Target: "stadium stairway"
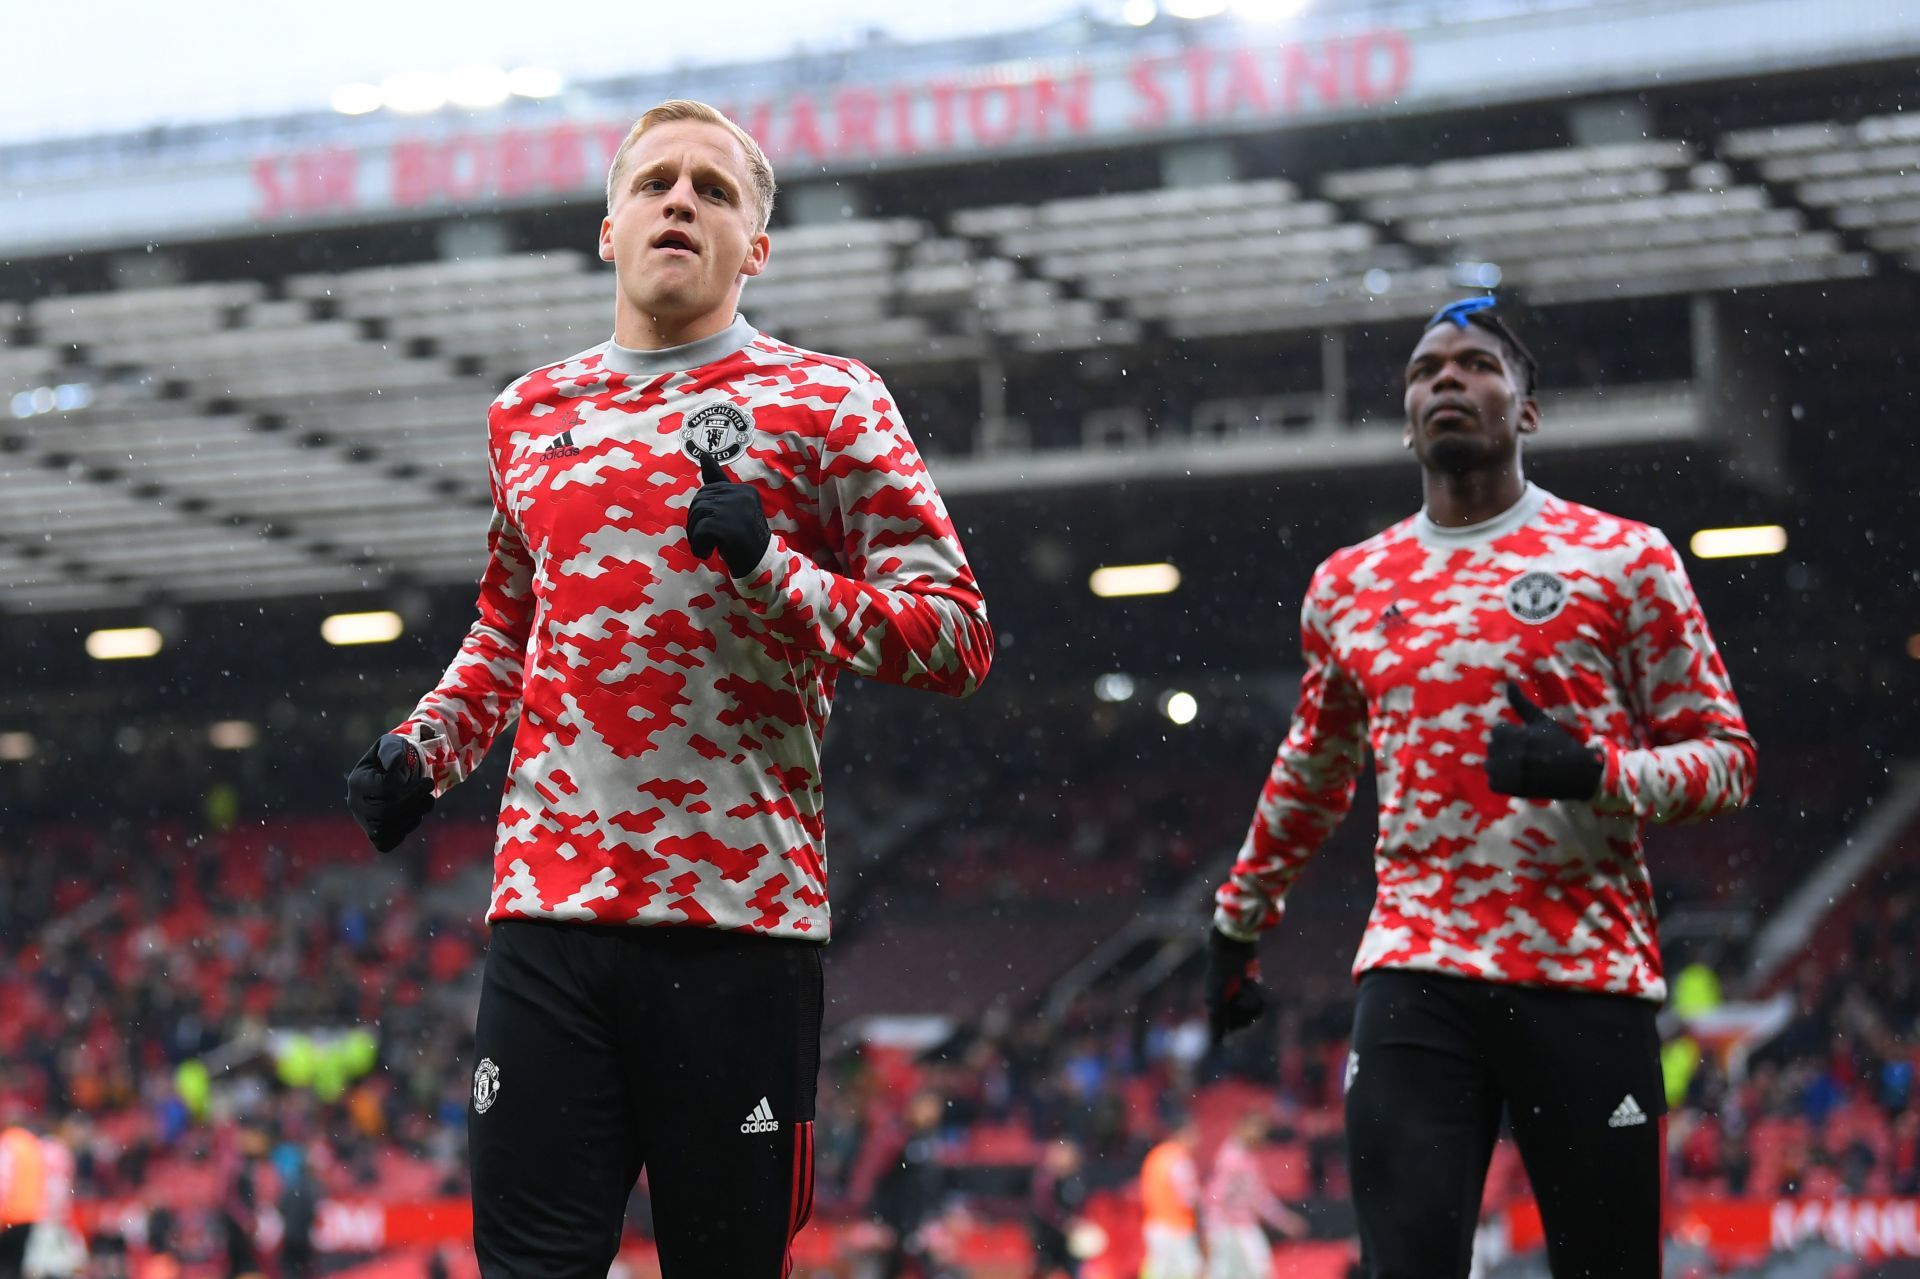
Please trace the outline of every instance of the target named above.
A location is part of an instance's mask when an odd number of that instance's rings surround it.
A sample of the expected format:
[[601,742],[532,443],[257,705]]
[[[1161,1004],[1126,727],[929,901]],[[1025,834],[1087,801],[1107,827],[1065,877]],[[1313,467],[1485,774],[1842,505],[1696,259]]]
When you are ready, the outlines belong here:
[[1851,914],[1873,895],[1871,880],[1896,862],[1920,859],[1920,761],[1908,761],[1893,768],[1887,789],[1853,830],[1849,831],[1771,916],[1754,941],[1750,963],[1741,984],[1755,994],[1777,985],[1789,962],[1822,945],[1835,948]]

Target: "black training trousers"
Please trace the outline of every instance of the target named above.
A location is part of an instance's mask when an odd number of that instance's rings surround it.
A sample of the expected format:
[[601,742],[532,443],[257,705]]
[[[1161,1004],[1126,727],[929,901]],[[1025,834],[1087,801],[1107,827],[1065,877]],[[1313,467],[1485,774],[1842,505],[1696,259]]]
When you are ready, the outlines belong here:
[[1485,1178],[1504,1108],[1544,1219],[1550,1265],[1555,1279],[1655,1279],[1659,1274],[1665,1110],[1654,1003],[1632,997],[1512,986],[1408,971],[1374,970],[1361,978],[1345,1102],[1353,1195],[1360,1228],[1363,1272],[1370,1279],[1466,1279]]
[[819,944],[694,928],[628,927],[513,921],[494,925],[483,977],[469,1118],[476,1247],[484,1279],[603,1279],[618,1250],[626,1201],[643,1167],[648,1171],[663,1279],[785,1279],[790,1244],[811,1209],[813,1125],[823,1003]]

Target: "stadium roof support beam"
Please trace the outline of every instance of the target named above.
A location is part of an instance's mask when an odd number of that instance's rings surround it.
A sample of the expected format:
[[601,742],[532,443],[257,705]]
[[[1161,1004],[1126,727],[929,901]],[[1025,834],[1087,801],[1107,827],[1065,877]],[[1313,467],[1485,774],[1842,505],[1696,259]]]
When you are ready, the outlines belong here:
[[1808,233],[1824,231],[1831,233],[1846,251],[1871,258],[1874,272],[1878,274],[1898,274],[1904,265],[1898,253],[1885,251],[1851,219],[1837,216],[1838,210],[1808,198],[1808,192],[1796,189],[1793,184],[1770,175],[1767,165],[1754,155],[1743,138],[1722,138],[1716,149],[1716,156],[1739,183],[1758,187],[1766,191],[1772,204],[1785,208],[1798,208],[1805,213]]
[[1163,186],[1175,189],[1212,186],[1235,182],[1241,175],[1238,153],[1230,142],[1222,140],[1210,140],[1178,143],[1163,148],[1160,154],[1160,169]]
[[1865,882],[1874,865],[1898,844],[1920,813],[1920,762],[1908,761],[1895,766],[1887,791],[1771,917],[1754,940],[1751,963],[1740,984],[1747,993],[1757,994],[1786,963],[1801,953],[1822,919]]
[[1702,432],[1733,478],[1776,497],[1785,495],[1789,484],[1786,431],[1790,413],[1787,372],[1782,366],[1782,338],[1764,307],[1726,294],[1696,294],[1691,301],[1691,333],[1695,385],[1703,418]]

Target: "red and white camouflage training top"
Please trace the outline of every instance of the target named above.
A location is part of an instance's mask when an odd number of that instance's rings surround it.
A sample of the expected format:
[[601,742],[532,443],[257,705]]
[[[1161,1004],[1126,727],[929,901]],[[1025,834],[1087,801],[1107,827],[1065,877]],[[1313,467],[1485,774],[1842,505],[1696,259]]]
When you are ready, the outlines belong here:
[[1288,1219],[1287,1210],[1267,1183],[1259,1161],[1248,1147],[1236,1137],[1229,1136],[1218,1148],[1206,1183],[1204,1217],[1209,1229],[1234,1229],[1257,1228],[1263,1224],[1281,1228]]
[[[490,481],[495,509],[475,622],[445,675],[398,731],[418,744],[440,792],[467,776],[517,710],[520,716],[499,818],[490,917],[712,927],[826,941],[829,929],[821,770],[822,739],[839,671],[964,697],[987,675],[994,647],[981,596],[943,504],[882,380],[861,364],[788,347],[739,320],[719,335],[666,351],[634,351],[609,342],[523,376],[501,393],[489,412]],[[696,560],[684,531],[687,507],[700,486],[702,453],[759,490],[773,537],[763,560],[743,579],[730,578],[719,556]]]
[[[1420,969],[1499,982],[1665,997],[1652,897],[1641,849],[1642,823],[1685,821],[1739,806],[1750,792],[1756,764],[1754,745],[1697,601],[1671,544],[1656,529],[1562,500],[1530,485],[1521,501],[1497,518],[1469,528],[1443,529],[1421,513],[1327,559],[1314,574],[1302,610],[1305,668],[1299,702],[1230,877],[1216,895],[1218,927],[1247,940],[1279,918],[1288,886],[1349,808],[1369,740],[1380,794],[1376,899],[1353,970]],[[1597,798],[1587,803],[1521,799],[1492,792],[1484,768],[1490,728],[1512,715],[1503,693],[1508,680],[1603,752],[1606,768]]]

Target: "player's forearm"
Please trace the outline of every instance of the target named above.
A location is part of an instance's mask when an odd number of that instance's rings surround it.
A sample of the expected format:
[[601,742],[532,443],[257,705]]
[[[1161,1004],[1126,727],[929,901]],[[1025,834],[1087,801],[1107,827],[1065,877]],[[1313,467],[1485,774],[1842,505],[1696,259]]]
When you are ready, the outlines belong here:
[[1604,744],[1604,769],[1598,804],[1604,811],[1627,812],[1656,823],[1676,823],[1703,818],[1745,805],[1751,793],[1757,761],[1754,744],[1743,732],[1731,732],[1655,747],[1631,749]]
[[518,710],[533,612],[530,563],[512,526],[497,513],[489,530],[489,555],[477,602],[478,615],[435,689],[423,697],[408,720],[395,730],[414,742],[439,795],[477,769],[488,748]]
[[437,686],[421,699],[408,719],[393,730],[415,742],[438,795],[470,775],[519,707],[525,647],[525,632],[517,636],[484,620],[476,622]]
[[1285,897],[1296,877],[1349,810],[1356,790],[1353,775],[1332,779],[1318,790],[1304,787],[1296,774],[1277,766],[1262,795],[1256,814],[1229,875],[1216,894],[1215,927],[1237,940],[1253,940],[1284,913]]
[[1288,736],[1278,750],[1231,874],[1216,894],[1215,926],[1228,937],[1250,941],[1279,918],[1290,884],[1351,808],[1365,749],[1362,731],[1365,720],[1337,699],[1326,698],[1324,672],[1310,672]]
[[414,742],[438,795],[468,776],[518,709],[524,676],[524,662],[533,618],[532,565],[516,527],[502,514],[496,489],[496,508],[488,529],[488,555],[476,603],[478,615],[436,687],[421,699],[408,719],[392,730]]
[[994,653],[994,639],[979,592],[969,583],[923,579],[904,584],[876,584],[832,573],[791,549],[776,536],[758,568],[735,584],[769,631],[818,660],[885,682],[962,697],[974,692],[987,675]]

